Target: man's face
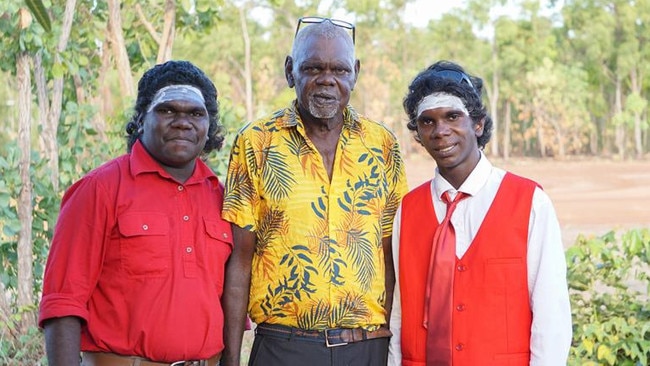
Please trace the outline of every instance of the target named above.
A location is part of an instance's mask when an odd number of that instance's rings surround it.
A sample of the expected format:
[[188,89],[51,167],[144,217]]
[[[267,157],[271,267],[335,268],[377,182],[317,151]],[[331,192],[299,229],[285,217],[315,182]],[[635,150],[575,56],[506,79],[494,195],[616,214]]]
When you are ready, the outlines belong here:
[[359,69],[359,62],[354,60],[352,46],[342,38],[338,37],[331,39],[315,35],[305,39],[302,46],[296,54],[296,60],[288,58],[285,71],[290,88],[295,86],[299,110],[303,118],[312,118],[320,120],[333,118],[337,116],[342,116],[342,112],[349,102],[350,94],[354,87]]
[[423,111],[417,118],[417,132],[422,144],[435,161],[441,174],[446,178],[453,172],[454,175],[458,174],[465,177],[469,175],[478,162],[480,156],[477,141],[477,137],[482,135],[483,129],[483,123],[475,124],[471,118],[460,109],[449,107],[441,107]]
[[164,167],[180,169],[193,166],[194,161],[201,153],[207,140],[207,134],[209,126],[209,117],[203,98],[195,93],[181,92],[172,88],[160,103],[153,102],[143,119],[143,130],[141,141],[149,153]]

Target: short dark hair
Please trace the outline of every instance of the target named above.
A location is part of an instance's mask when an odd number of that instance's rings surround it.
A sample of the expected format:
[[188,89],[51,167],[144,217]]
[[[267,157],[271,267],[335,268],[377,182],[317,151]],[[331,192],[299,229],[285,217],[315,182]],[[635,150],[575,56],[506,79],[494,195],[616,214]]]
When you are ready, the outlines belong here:
[[223,145],[224,138],[222,134],[223,128],[219,123],[219,116],[218,93],[216,87],[203,71],[189,61],[172,60],[155,66],[145,72],[138,84],[138,92],[133,115],[126,126],[127,138],[127,150],[130,152],[133,145],[142,134],[141,130],[142,120],[155,94],[162,88],[169,85],[185,84],[194,86],[200,90],[204,98],[209,117],[208,138],[202,153],[206,154],[215,149],[219,150]]
[[[467,107],[470,117],[476,125],[483,119],[484,121],[483,134],[477,138],[477,143],[480,148],[484,148],[491,137],[493,126],[492,118],[487,114],[487,109],[483,103],[481,98],[483,86],[483,80],[479,77],[467,74],[463,68],[459,65],[449,61],[443,60],[437,62],[419,73],[410,84],[408,92],[403,101],[403,107],[408,116],[407,128],[412,131],[417,131],[417,107],[424,97],[437,92],[444,92],[459,97]],[[443,71],[455,71],[466,75],[471,81],[471,86],[469,83],[458,81],[439,75]],[[421,142],[416,133],[415,138],[418,142]]]

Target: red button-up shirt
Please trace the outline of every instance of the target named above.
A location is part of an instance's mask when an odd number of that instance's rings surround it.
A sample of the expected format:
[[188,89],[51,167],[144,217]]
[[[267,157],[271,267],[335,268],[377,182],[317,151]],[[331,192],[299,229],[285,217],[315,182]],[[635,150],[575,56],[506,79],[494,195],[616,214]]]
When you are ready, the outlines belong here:
[[220,298],[222,293],[225,263],[232,250],[232,238],[229,224],[221,219],[223,192],[217,177],[204,163],[198,160],[193,175],[183,184],[176,182],[146,151],[137,141],[131,152],[107,163],[93,171],[69,188],[64,196],[45,272],[39,323],[54,317],[75,316],[82,319],[81,350],[97,351],[144,357],[157,361],[172,361],[192,359],[207,359],[223,349],[223,314]]

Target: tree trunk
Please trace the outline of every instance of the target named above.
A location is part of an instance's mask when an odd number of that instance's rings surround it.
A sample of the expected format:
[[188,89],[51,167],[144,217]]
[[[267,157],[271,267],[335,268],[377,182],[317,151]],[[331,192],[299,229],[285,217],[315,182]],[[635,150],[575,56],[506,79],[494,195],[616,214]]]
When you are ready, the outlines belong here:
[[[59,163],[57,134],[62,108],[64,80],[62,76],[52,79],[52,89],[47,93],[51,96],[51,100],[46,97],[42,99],[41,94],[46,87],[37,84],[45,80],[45,72],[40,61],[40,55],[37,55],[38,59],[35,65],[35,72],[38,92],[39,94],[39,108],[42,113],[47,111],[46,115],[41,115],[43,129],[40,135],[51,176],[54,191],[58,193],[59,187]],[[62,63],[61,55],[67,47],[73,21],[76,4],[76,0],[68,0],[66,3],[59,40],[54,58],[55,63]]]
[[634,138],[635,144],[636,158],[639,159],[643,157],[642,129],[641,126],[642,123],[641,114],[635,112],[634,117]]
[[[615,130],[616,142],[617,150],[621,159],[625,159],[625,127],[622,122],[615,126]],[[622,90],[621,79],[617,75],[616,79],[615,92],[615,98],[614,115],[621,115],[623,111],[622,104]]]
[[107,142],[106,131],[107,128],[106,123],[107,117],[115,110],[112,101],[112,95],[110,85],[105,80],[110,71],[111,66],[109,44],[105,41],[101,47],[101,68],[97,80],[98,90],[97,94],[92,97],[92,101],[93,105],[98,106],[98,113],[95,113],[93,117],[93,124],[98,131],[102,140],[103,141]]
[[131,98],[135,95],[135,88],[132,75],[124,38],[123,36],[120,9],[120,0],[108,0],[107,2],[109,11],[108,28],[111,47],[116,63],[121,89],[121,95],[128,99]]
[[247,120],[252,121],[254,117],[253,104],[252,78],[251,57],[251,44],[249,34],[247,27],[246,14],[243,6],[239,8],[242,31],[242,35],[244,43],[245,58],[244,63],[245,94],[246,112]]
[[[0,323],[2,323],[4,329],[0,329],[0,337],[6,337],[8,336],[14,339],[18,339],[20,335],[20,330],[12,325],[16,323],[13,319],[13,315],[14,311],[11,306],[9,296],[0,296]],[[8,291],[5,285],[0,280],[0,294],[7,294]]]
[[540,156],[542,158],[546,157],[546,151],[545,140],[543,131],[542,127],[538,125],[536,128],[538,140],[538,144]]
[[556,128],[556,136],[558,143],[558,157],[560,158],[564,158],[566,154],[565,145],[565,141],[564,134],[562,130],[558,128],[557,130]]
[[176,5],[174,0],[166,0],[165,4],[164,23],[164,27],[161,38],[157,58],[157,63],[160,64],[171,59],[172,55],[172,50],[175,34],[175,25]]
[[[594,127],[596,128],[591,129],[590,136],[590,142],[589,146],[591,155],[597,155],[598,153],[598,127]],[[594,121],[594,125],[598,124]]]
[[546,157],[546,142],[544,130],[544,116],[541,110],[535,102],[531,102],[530,110],[532,111],[533,125],[535,129],[537,136],[537,140],[540,157]]
[[[634,137],[636,157],[638,159],[642,158],[643,154],[642,131],[642,118],[641,113],[635,111],[634,116]],[[633,67],[630,72],[631,88],[633,94],[642,95],[641,80],[637,73],[637,69]]]
[[496,35],[495,33],[492,43],[492,65],[493,69],[492,86],[491,85],[492,92],[490,98],[490,111],[493,121],[493,128],[491,140],[491,154],[494,158],[499,156],[498,127],[499,126],[497,109],[499,96],[499,83],[498,64],[496,40]]
[[[17,57],[16,65],[18,86],[18,116],[19,124],[18,141],[21,153],[19,165],[19,172],[21,179],[21,187],[19,195],[17,212],[21,225],[17,246],[18,271],[17,298],[17,309],[26,309],[34,304],[33,295],[33,277],[32,264],[33,260],[32,239],[32,215],[33,211],[32,202],[32,185],[30,173],[31,161],[31,89],[30,58],[26,52],[21,52]],[[30,327],[35,326],[34,312],[26,311],[22,315],[20,323],[21,334],[25,334]]]
[[[49,113],[50,105],[48,94],[47,81],[45,73],[45,69],[42,64],[42,52],[38,52],[34,57],[34,76],[36,88],[38,105],[39,107],[39,125],[46,126]],[[43,135],[39,140],[41,151],[45,151],[46,157],[48,149],[46,145],[46,139]],[[53,169],[51,165],[49,169]]]
[[506,101],[506,105],[504,117],[505,121],[504,135],[503,144],[503,156],[505,160],[509,159],[510,144],[511,136],[511,130],[510,132],[512,121],[511,114],[511,110],[512,106],[510,101]]
[[565,132],[562,127],[559,118],[556,116],[550,116],[549,120],[555,134],[555,139],[557,144],[558,154],[558,158],[564,158],[566,153],[565,154],[566,149],[565,144]]

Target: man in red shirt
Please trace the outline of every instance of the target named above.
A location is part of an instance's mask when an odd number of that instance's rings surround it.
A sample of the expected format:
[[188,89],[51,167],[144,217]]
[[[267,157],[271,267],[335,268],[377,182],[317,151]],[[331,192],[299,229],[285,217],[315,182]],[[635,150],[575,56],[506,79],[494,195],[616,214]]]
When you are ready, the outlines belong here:
[[147,70],[139,82],[134,115],[126,127],[128,135],[128,153],[111,161],[92,171],[68,189],[63,198],[45,273],[39,323],[44,330],[49,366],[79,364],[80,356],[82,365],[215,365],[223,348],[223,316],[221,300],[225,264],[232,250],[231,226],[220,218],[224,190],[217,177],[199,157],[223,145],[219,119],[216,87],[200,69],[187,61],[170,61]]

